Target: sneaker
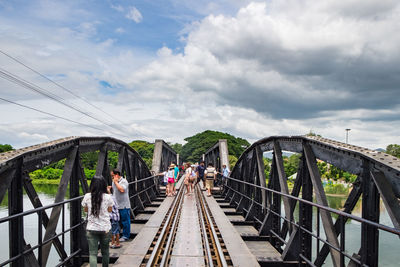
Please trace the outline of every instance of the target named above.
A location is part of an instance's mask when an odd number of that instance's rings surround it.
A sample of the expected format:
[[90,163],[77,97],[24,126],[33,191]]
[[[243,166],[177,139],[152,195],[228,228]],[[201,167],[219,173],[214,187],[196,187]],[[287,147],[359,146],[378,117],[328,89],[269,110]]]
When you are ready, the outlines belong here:
[[129,240],[129,239],[125,237],[121,237],[119,240],[119,242],[125,242]]

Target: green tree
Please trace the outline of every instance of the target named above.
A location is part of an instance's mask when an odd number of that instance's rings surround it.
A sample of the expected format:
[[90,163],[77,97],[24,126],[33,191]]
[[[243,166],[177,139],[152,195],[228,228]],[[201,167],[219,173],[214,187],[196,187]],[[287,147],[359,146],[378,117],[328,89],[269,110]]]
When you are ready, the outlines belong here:
[[300,154],[294,154],[289,157],[284,157],[284,169],[287,177],[289,177],[296,173],[297,173],[298,168],[300,160]]
[[392,144],[388,145],[386,149],[386,153],[396,157],[400,158],[400,145],[396,144]]
[[264,171],[266,179],[268,180],[270,175],[271,167],[272,160],[268,158],[263,158],[264,164]]
[[13,147],[11,145],[7,144],[0,144],[0,153],[1,153],[13,150]]
[[229,165],[231,172],[233,168],[234,167],[238,160],[238,158],[232,155],[229,155]]
[[346,183],[354,183],[357,177],[358,176],[347,172],[344,172],[343,175],[343,177]]
[[84,172],[87,179],[90,180],[93,178],[96,172],[96,170],[92,170],[85,168],[84,167]]
[[181,153],[182,157],[185,161],[197,162],[206,151],[208,149],[216,143],[220,139],[227,139],[228,145],[229,154],[234,155],[237,159],[241,155],[246,148],[250,145],[248,141],[239,137],[237,138],[229,134],[215,131],[208,130],[190,137],[183,139],[188,142],[184,145],[183,145]]
[[136,140],[129,143],[130,148],[131,147],[138,152],[138,153],[144,161],[149,169],[151,169],[152,162],[154,149],[154,145],[155,144],[144,141],[138,140]]
[[323,177],[327,178],[326,175],[328,170],[327,163],[323,161],[318,161],[317,164],[317,166],[319,170],[320,175]]
[[63,159],[57,162],[55,162],[43,168],[43,170],[49,169],[50,168],[59,169],[63,170],[64,168],[65,163],[66,159]]
[[111,151],[109,152],[108,153],[108,158],[109,166],[111,170],[116,168],[117,167],[119,154],[117,152]]
[[95,151],[91,152],[81,153],[81,159],[82,167],[92,170],[94,169],[95,170],[97,166],[98,157],[99,155],[99,151]]
[[42,169],[36,170],[30,173],[31,180],[32,179],[49,179],[51,180],[56,179],[60,179],[63,173],[63,170],[59,169],[50,168],[43,170]]
[[169,143],[168,143],[171,147],[177,154],[181,154],[182,149],[183,145],[178,143],[173,144]]
[[321,135],[314,133],[311,129],[310,132],[305,135],[308,136],[312,136],[317,137],[321,137]]

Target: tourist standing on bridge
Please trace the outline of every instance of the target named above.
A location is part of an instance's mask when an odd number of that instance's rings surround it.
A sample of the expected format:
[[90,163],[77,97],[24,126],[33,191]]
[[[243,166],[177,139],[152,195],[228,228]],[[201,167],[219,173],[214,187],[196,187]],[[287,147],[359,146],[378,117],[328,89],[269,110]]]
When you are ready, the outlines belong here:
[[110,214],[111,228],[111,243],[110,248],[119,248],[121,247],[119,239],[120,231],[120,224],[119,226],[120,216],[118,206],[114,196],[113,197],[114,205],[112,206],[112,210]]
[[200,181],[201,179],[203,183],[203,189],[205,186],[204,178],[205,166],[205,162],[203,161],[201,161],[199,166],[197,168],[197,179],[196,186]]
[[185,168],[185,173],[184,184],[186,185],[186,189],[187,189],[186,195],[189,195],[191,192],[191,188],[190,181],[192,170],[191,165],[188,161],[188,163],[186,163]]
[[204,174],[206,177],[206,188],[208,192],[207,196],[211,196],[213,185],[214,187],[214,181],[216,177],[216,173],[217,173],[216,169],[214,168],[212,163],[209,163],[207,168],[204,172]]
[[118,205],[120,215],[120,219],[123,229],[122,236],[119,240],[120,242],[124,242],[129,240],[131,231],[130,214],[131,204],[130,206],[129,191],[129,185],[127,180],[123,177],[118,169],[114,169],[111,173],[113,181],[112,185],[113,193]]
[[174,166],[174,175],[175,181],[173,185],[173,195],[176,195],[176,184],[178,180],[179,176],[179,169],[176,164],[176,162],[172,162],[172,163]]
[[94,176],[91,182],[90,189],[90,193],[85,194],[82,203],[85,212],[87,212],[88,217],[86,231],[89,249],[89,257],[90,267],[97,267],[97,257],[99,242],[100,244],[102,259],[102,266],[105,267],[109,266],[109,250],[110,232],[111,226],[109,214],[112,210],[112,207],[114,203],[110,194],[107,194],[107,184],[105,180],[102,176]]
[[173,196],[173,189],[175,181],[174,174],[175,173],[174,166],[175,165],[171,164],[168,169],[167,173],[168,181],[167,179],[168,183],[166,189],[167,196]]
[[218,186],[220,186],[225,183],[226,179],[226,177],[229,177],[230,171],[228,167],[224,164],[223,166],[222,173],[220,173],[222,176],[222,181],[220,185]]
[[194,192],[194,184],[196,180],[196,168],[195,170],[196,166],[194,165],[190,166],[192,167],[192,171],[190,175],[189,181],[190,189],[191,187],[191,192]]

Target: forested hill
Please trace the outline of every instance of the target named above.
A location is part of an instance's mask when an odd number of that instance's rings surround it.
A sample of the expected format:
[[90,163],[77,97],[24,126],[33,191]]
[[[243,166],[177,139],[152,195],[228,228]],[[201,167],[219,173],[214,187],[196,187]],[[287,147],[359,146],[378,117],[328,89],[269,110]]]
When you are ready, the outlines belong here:
[[229,134],[216,131],[207,130],[205,131],[184,139],[187,143],[182,147],[180,154],[184,161],[197,162],[206,151],[208,149],[216,143],[220,139],[226,139],[228,143],[229,154],[237,158],[241,155],[246,148],[250,146],[250,143],[246,140],[242,138],[233,136]]
[[[246,148],[250,145],[248,141],[242,138],[233,136],[229,134],[216,131],[207,130],[192,136],[188,137],[184,139],[187,143],[183,145],[178,143],[172,144],[173,143],[168,143],[180,156],[183,161],[189,161],[193,163],[198,161],[205,152],[208,149],[216,143],[220,139],[226,139],[228,143],[228,148],[231,160],[234,161],[241,155]],[[151,164],[154,147],[155,144],[144,141],[138,141],[140,140],[129,143],[130,146],[135,149],[144,160],[151,169]]]

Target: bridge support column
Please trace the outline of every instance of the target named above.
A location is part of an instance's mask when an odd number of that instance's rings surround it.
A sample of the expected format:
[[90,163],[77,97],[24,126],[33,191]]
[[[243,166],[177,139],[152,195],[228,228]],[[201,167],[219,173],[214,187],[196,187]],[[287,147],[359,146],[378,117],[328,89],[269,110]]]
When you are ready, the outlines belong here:
[[[281,224],[281,196],[275,193],[271,193],[271,204],[270,208],[275,213],[271,213],[271,228],[266,231],[270,234],[270,242],[276,249],[281,250],[281,243],[277,237],[273,233],[280,236]],[[276,158],[274,154],[272,163],[270,176],[269,183],[268,187],[276,191],[281,191],[279,180],[279,176],[278,172]]]
[[[363,163],[362,186],[362,218],[375,222],[379,222],[379,217],[380,213],[379,204],[380,200],[379,193],[375,184],[370,174],[370,167],[368,163]],[[378,266],[379,233],[378,229],[368,224],[362,223],[361,230],[361,262],[369,266]]]
[[[311,258],[311,250],[312,240],[310,235],[300,228],[294,227],[290,237],[290,238],[282,254],[282,258],[285,260],[295,260],[302,261],[299,255],[301,253],[306,258]],[[312,202],[313,191],[312,190],[312,184],[307,166],[305,162],[304,152],[300,161],[294,186],[291,195],[298,198],[301,188],[303,188],[302,198]],[[299,202],[299,225],[312,233],[312,206],[306,205],[302,202]],[[286,220],[283,224],[281,237],[285,239],[290,228]],[[292,199],[289,200],[290,206],[290,213],[292,219],[296,205],[296,201]]]
[[[13,178],[8,192],[9,210],[9,216],[23,212],[23,196],[22,173],[22,159],[23,158],[19,159],[17,164],[15,173]],[[10,258],[14,257],[18,255],[23,252],[24,246],[24,235],[23,218],[22,216],[9,221],[9,252]],[[17,260],[10,264],[13,267],[25,266],[24,256],[22,256]]]
[[[297,175],[301,175],[302,183],[302,199],[312,202],[313,200],[313,190],[312,183],[309,172],[307,166],[304,153],[303,153],[300,164],[302,165],[301,172]],[[312,206],[300,202],[299,205],[300,212],[299,213],[299,224],[308,231],[312,232]],[[300,252],[308,259],[311,259],[312,253],[312,237],[307,233],[303,232],[303,230],[299,229],[301,248]]]
[[[71,231],[70,240],[70,248],[71,254],[80,250],[82,250],[71,260],[72,266],[82,266],[82,260],[81,255],[83,254],[88,255],[88,246],[86,246],[85,237],[85,230],[82,224],[76,228]],[[79,197],[80,194],[79,189],[80,188],[79,183],[81,179],[80,158],[77,156],[73,165],[71,175],[69,187],[70,198]],[[82,223],[81,212],[81,201],[74,201],[70,203],[70,225],[71,227]]]
[[99,156],[98,159],[97,167],[96,171],[96,175],[100,175],[104,177],[109,185],[111,185],[112,184],[109,167],[108,162],[108,152],[106,146],[103,146],[100,150]]
[[[78,146],[73,147],[68,156],[65,163],[63,172],[58,189],[54,202],[56,203],[64,201],[64,200],[68,185],[74,169],[74,164],[78,155]],[[62,206],[55,206],[52,210],[43,240],[47,240],[54,236],[59,219],[62,210]],[[42,265],[46,266],[52,244],[54,242],[49,242],[43,246],[43,254]]]
[[162,161],[162,156],[163,140],[155,140],[154,150],[153,154],[152,167],[151,171],[155,173],[153,174],[156,174],[160,172],[160,168]]
[[[314,189],[317,201],[317,203],[326,207],[329,207],[328,203],[322,183],[315,155],[312,150],[309,144],[305,143],[303,146],[306,160],[309,172]],[[324,231],[328,241],[333,246],[340,249],[339,243],[336,232],[331,215],[328,211],[321,209],[320,212],[322,220]],[[340,266],[340,253],[332,248],[330,248],[331,255],[332,261],[334,266]]]

